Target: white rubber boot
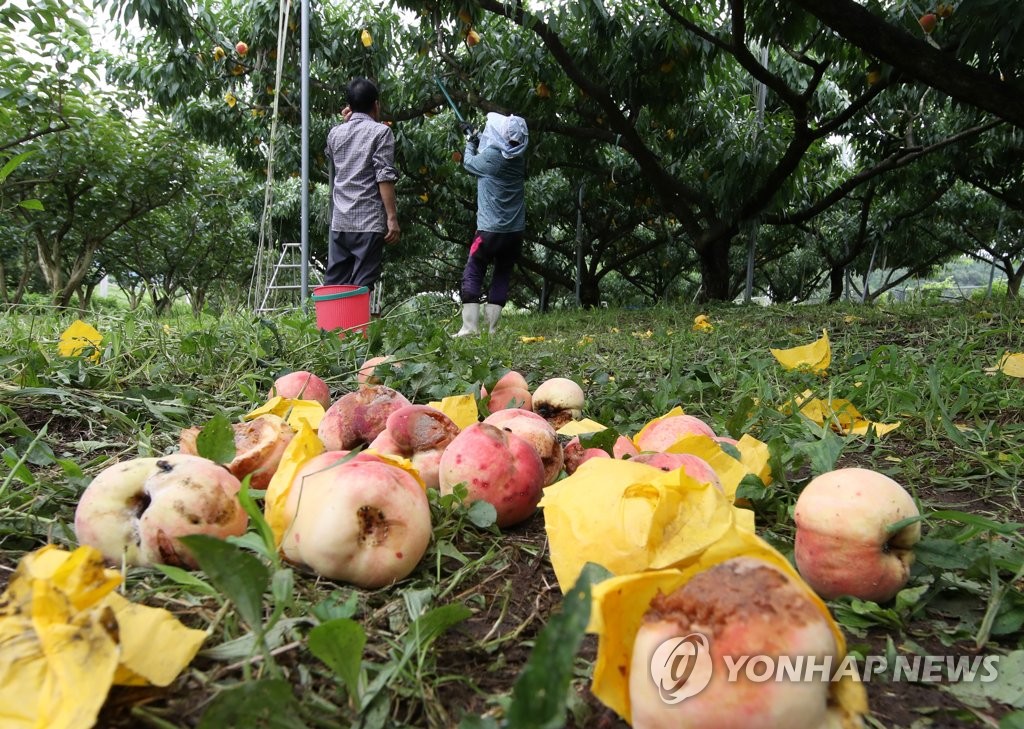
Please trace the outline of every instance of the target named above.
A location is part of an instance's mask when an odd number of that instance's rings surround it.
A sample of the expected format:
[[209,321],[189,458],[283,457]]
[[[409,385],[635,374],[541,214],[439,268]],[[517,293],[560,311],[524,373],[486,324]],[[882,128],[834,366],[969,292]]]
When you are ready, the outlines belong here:
[[488,304],[484,305],[485,318],[488,325],[488,332],[493,333],[496,331],[498,322],[500,318],[502,310],[502,305]]
[[479,327],[480,303],[469,303],[462,306],[462,318],[463,324],[461,329],[453,336],[459,337],[478,333]]

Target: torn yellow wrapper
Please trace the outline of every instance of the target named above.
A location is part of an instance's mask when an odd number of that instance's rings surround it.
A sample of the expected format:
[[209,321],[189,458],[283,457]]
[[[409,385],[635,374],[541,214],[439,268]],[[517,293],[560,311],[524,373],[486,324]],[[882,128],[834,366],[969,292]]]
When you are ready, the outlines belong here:
[[266,414],[276,415],[284,419],[293,429],[298,430],[303,422],[316,431],[326,411],[318,401],[286,398],[278,396],[273,396],[264,405],[243,416],[243,420],[252,420]]
[[[687,565],[677,568],[645,571],[613,577],[594,586],[592,590],[592,612],[588,631],[598,635],[598,649],[591,689],[597,698],[629,722],[632,718],[628,687],[634,640],[650,603],[658,593],[669,594],[687,583],[694,575],[726,560],[741,556],[761,559],[785,572],[804,590],[808,598],[827,619],[836,640],[839,655],[845,655],[846,647],[844,635],[824,603],[806,584],[785,558],[761,538],[752,533],[733,527],[699,553]],[[862,684],[845,676],[833,688],[833,696],[847,715],[865,713],[867,706],[866,693]]]
[[468,394],[446,397],[439,401],[428,402],[428,407],[433,407],[446,415],[458,426],[460,430],[465,428],[479,420],[479,413],[476,398]]
[[[819,425],[829,424],[835,430],[844,434],[866,435],[872,427],[880,438],[900,426],[900,422],[886,424],[874,422],[865,418],[849,400],[838,398],[826,400],[810,397],[810,391],[805,391],[795,402],[803,415]],[[787,405],[782,408],[782,412],[792,412],[792,407]]]
[[1008,376],[1018,378],[1024,378],[1024,353],[1004,353],[999,362],[996,366],[987,368],[983,371],[990,373],[1001,372]]
[[291,486],[298,471],[305,462],[323,453],[325,449],[314,428],[306,422],[301,422],[295,435],[286,447],[278,466],[267,488],[264,498],[264,510],[265,518],[274,535],[275,545],[279,547],[290,524],[285,512],[285,507]]
[[592,459],[585,462],[570,476],[546,488],[540,504],[543,509],[553,568],[563,593],[571,588],[586,562],[596,562],[616,575],[685,564],[739,523],[746,529],[753,529],[753,513],[735,508],[717,488],[689,477],[682,469],[666,472],[649,465],[616,459]]
[[16,729],[83,729],[93,726],[112,684],[165,686],[172,682],[194,657],[205,638],[206,632],[185,627],[166,610],[135,605],[113,591],[122,580],[118,572],[104,568],[101,553],[90,547],[81,547],[70,553],[50,545],[23,557],[0,601],[0,715],[0,726]]
[[102,342],[102,334],[93,327],[81,320],[76,320],[61,334],[58,344],[58,351],[61,356],[68,357],[80,356],[89,351],[89,358],[95,362],[99,362],[101,356],[100,351],[100,346]]
[[695,317],[692,327],[692,331],[709,332],[713,331],[714,327],[708,316],[704,314],[700,314]]
[[570,436],[576,436],[595,433],[608,429],[606,426],[590,419],[585,418],[580,420],[571,420],[559,428],[556,432],[561,435]]
[[827,330],[823,330],[823,336],[813,343],[786,349],[778,349],[770,348],[771,353],[786,370],[805,369],[815,373],[822,373],[826,372],[831,362],[831,348]]

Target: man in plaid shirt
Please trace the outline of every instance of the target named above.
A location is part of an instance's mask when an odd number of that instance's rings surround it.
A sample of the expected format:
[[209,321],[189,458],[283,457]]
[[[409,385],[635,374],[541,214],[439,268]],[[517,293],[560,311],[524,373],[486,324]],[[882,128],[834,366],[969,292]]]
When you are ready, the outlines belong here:
[[372,290],[380,277],[385,244],[392,244],[398,241],[400,234],[397,212],[395,186],[398,176],[394,163],[394,136],[390,127],[380,122],[379,92],[375,84],[364,78],[356,78],[347,86],[346,93],[348,106],[343,110],[344,121],[329,131],[325,152],[334,163],[333,206],[326,284],[365,286]]

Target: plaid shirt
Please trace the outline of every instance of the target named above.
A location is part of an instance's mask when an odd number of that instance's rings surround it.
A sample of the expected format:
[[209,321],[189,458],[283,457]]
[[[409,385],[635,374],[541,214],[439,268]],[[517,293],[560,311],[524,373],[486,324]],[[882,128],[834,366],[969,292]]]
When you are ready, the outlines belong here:
[[394,165],[394,135],[389,127],[372,119],[369,115],[357,112],[352,114],[348,122],[333,127],[328,134],[325,152],[333,161],[335,168],[333,191],[333,212],[331,226],[332,231],[387,233],[387,216],[377,183],[398,181],[398,173]]

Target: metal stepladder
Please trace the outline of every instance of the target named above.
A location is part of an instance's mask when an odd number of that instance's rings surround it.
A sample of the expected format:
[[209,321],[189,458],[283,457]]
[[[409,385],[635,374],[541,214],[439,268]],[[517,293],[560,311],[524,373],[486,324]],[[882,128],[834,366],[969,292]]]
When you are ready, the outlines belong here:
[[[263,313],[301,308],[301,243],[283,243],[280,255],[273,269],[257,313]],[[321,284],[323,280],[323,273],[312,261],[309,270],[309,288]]]

